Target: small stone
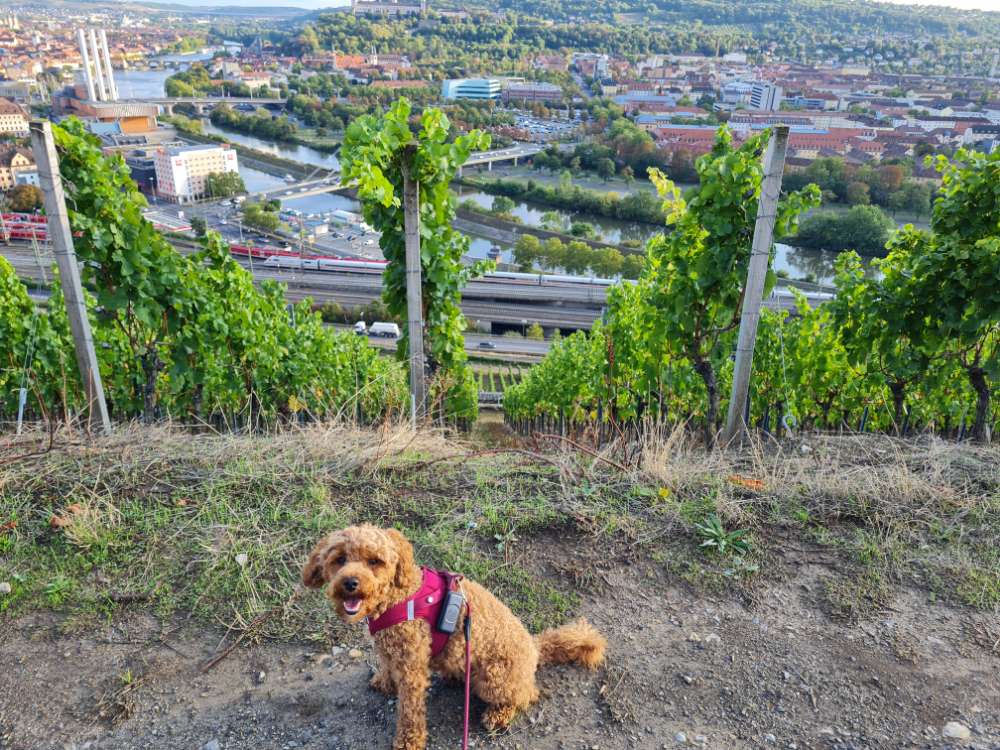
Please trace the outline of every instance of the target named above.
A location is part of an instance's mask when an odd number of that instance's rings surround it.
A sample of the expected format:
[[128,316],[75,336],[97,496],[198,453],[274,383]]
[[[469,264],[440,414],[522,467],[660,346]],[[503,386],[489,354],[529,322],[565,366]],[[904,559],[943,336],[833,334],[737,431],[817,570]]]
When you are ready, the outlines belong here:
[[707,737],[702,734],[697,734],[694,738],[694,742],[698,744],[707,744]]
[[331,655],[334,657],[338,656],[344,652],[345,648],[341,646],[334,646],[331,650]]
[[348,656],[353,659],[358,660],[362,659],[364,656],[364,652],[357,648],[353,648],[348,652]]
[[694,679],[692,676],[685,674],[686,675],[682,675],[682,680],[686,683],[684,684],[690,685],[694,683]]
[[245,567],[247,564],[249,559],[247,553],[238,553],[235,558],[236,563],[241,567]]
[[4,581],[0,583],[0,595],[9,595],[12,591],[12,584],[8,582]]
[[775,735],[771,733],[767,733],[764,737],[764,741],[768,743],[776,743],[777,739]]
[[221,747],[219,741],[214,739],[203,745],[202,750],[221,750]]
[[329,654],[325,653],[317,654],[313,657],[313,662],[317,665],[322,667],[329,666],[333,663],[333,656]]
[[255,676],[255,680],[258,685],[264,683],[267,675],[265,671],[259,671]]
[[693,632],[688,635],[687,641],[697,643],[702,641],[701,636],[697,633]]
[[679,744],[685,744],[687,740],[686,734],[683,732],[677,732],[674,736],[674,740]]
[[958,722],[952,721],[945,724],[941,731],[942,737],[949,739],[963,740],[968,739],[971,735],[971,730],[966,726]]
[[704,637],[704,643],[707,645],[712,646],[721,644],[721,638],[718,634],[714,633],[710,633]]
[[807,444],[803,444],[800,446],[800,450],[802,454],[808,454],[812,452],[812,448],[808,445]]

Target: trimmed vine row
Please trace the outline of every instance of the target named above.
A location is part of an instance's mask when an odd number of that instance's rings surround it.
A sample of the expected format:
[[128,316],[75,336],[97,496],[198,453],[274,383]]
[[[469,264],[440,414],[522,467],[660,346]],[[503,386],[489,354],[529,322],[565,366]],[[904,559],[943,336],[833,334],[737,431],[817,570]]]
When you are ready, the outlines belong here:
[[[928,233],[907,226],[889,241],[887,258],[876,262],[877,275],[866,273],[858,256],[850,251],[837,260],[836,299],[812,309],[800,295],[794,314],[764,310],[760,324],[749,408],[750,422],[777,434],[791,428],[874,430],[903,433],[926,428],[950,436],[988,439],[998,419],[994,398],[1000,375],[1000,156],[961,151],[950,161],[936,162],[944,180]],[[653,172],[670,215],[671,231],[649,241],[647,267],[637,285],[621,285],[610,290],[606,321],[564,339],[517,384],[505,391],[504,406],[507,421],[526,430],[545,424],[580,427],[638,424],[647,421],[699,424],[711,444],[728,404],[735,340],[760,181],[759,157],[766,134],[734,150],[723,128],[713,151],[696,162],[701,183],[682,198],[670,182]],[[778,234],[792,234],[797,216],[815,201],[814,185],[784,197],[778,218]]]

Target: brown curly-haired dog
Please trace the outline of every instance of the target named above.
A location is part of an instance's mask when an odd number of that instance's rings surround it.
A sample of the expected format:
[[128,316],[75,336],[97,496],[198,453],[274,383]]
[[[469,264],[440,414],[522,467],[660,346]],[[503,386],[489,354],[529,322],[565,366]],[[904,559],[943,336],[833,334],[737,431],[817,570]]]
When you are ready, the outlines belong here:
[[[506,606],[479,584],[466,579],[461,586],[474,612],[471,642],[472,691],[489,705],[482,719],[488,729],[508,727],[518,711],[539,699],[534,676],[539,664],[577,663],[592,669],[603,662],[606,640],[584,619],[533,637]],[[318,542],[303,569],[302,581],[309,588],[323,587],[338,616],[346,623],[358,623],[366,617],[374,620],[393,605],[414,595],[422,585],[422,569],[415,564],[412,546],[399,531],[364,524],[331,533]],[[426,742],[426,695],[432,670],[452,679],[465,679],[465,639],[461,625],[467,612],[463,605],[459,627],[438,655],[431,657],[431,626],[423,619],[400,622],[373,635],[380,666],[370,685],[387,694],[399,694],[398,718],[393,750],[424,750]]]

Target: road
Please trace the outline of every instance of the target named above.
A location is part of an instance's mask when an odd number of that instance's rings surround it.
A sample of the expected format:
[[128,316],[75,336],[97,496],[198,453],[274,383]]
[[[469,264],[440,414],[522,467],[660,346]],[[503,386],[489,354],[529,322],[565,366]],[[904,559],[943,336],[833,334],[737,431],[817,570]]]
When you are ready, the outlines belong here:
[[[551,341],[541,341],[518,337],[500,336],[467,332],[464,337],[466,352],[470,354],[499,355],[511,354],[527,357],[541,358],[551,349]],[[369,342],[373,345],[381,348],[394,350],[396,346],[396,339],[370,337]],[[354,329],[351,325],[334,324],[335,329],[347,331]]]
[[483,152],[471,153],[469,159],[461,166],[465,167],[474,166],[491,162],[517,158],[518,159],[530,157],[542,151],[543,147],[532,144],[518,144],[510,147]]

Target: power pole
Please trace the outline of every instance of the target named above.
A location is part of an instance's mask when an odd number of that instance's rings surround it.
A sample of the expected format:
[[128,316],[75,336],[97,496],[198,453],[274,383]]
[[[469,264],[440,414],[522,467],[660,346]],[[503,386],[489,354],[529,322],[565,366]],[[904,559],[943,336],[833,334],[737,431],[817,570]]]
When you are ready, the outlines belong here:
[[744,293],[732,388],[723,442],[727,445],[738,437],[742,438],[747,427],[744,416],[744,407],[747,400],[764,287],[768,264],[787,148],[789,129],[787,125],[778,125],[773,130],[765,157],[763,177],[746,283]]
[[102,433],[110,434],[111,426],[80,277],[58,164],[58,157],[49,121],[33,120],[30,126],[33,150],[36,161],[48,222],[48,230],[58,267],[79,369],[88,407],[88,425],[99,419]]
[[416,145],[406,146],[403,166],[404,186],[403,194],[408,331],[411,401],[411,417],[414,425],[426,415],[427,406],[426,401],[425,366],[423,339],[423,319],[419,206],[419,185],[412,177],[411,170],[416,152]]

